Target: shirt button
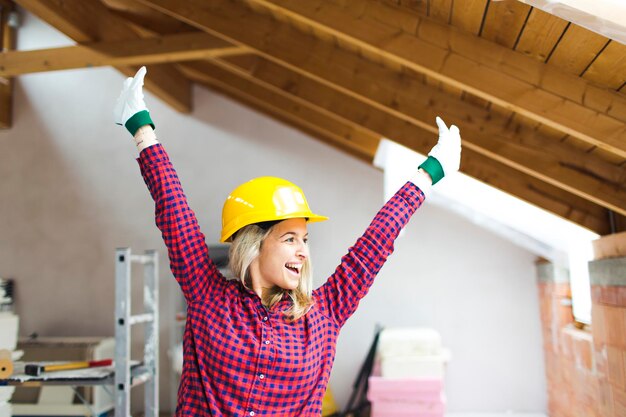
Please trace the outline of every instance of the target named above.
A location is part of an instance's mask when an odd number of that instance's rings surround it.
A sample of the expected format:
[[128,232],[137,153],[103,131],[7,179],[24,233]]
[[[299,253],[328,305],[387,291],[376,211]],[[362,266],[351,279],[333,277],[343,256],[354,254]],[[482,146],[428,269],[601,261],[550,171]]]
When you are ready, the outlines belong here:
[[250,411],[249,414],[251,416],[255,416],[255,412],[254,411]]
[[265,378],[264,374],[260,374],[259,377],[259,379],[264,379]]
[[270,342],[269,340],[265,340],[265,342],[263,342],[267,345],[271,343]]
[[263,321],[267,321],[268,319],[268,318],[266,315],[264,318],[263,316]]

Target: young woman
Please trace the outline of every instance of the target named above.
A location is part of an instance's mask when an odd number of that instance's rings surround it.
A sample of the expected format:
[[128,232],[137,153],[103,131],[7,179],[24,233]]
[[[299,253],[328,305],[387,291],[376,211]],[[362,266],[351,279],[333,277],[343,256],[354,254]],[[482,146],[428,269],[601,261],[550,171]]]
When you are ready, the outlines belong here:
[[307,232],[308,223],[328,219],[311,211],[301,189],[286,180],[272,177],[256,178],[237,187],[228,197],[223,207],[221,242],[231,242],[229,266],[238,280],[226,280],[213,263],[193,212],[189,207],[175,171],[163,147],[156,139],[153,124],[143,99],[142,86],[146,70],[142,67],[134,77],[126,80],[114,111],[116,123],[125,125],[133,136],[140,154],[138,160],[142,174],[156,206],[156,222],[167,247],[172,271],[189,305],[184,336],[184,364],[178,395],[177,416],[278,416],[319,417],[335,354],[335,348],[340,329],[355,310],[393,249],[394,241],[411,216],[421,205],[431,185],[459,169],[461,142],[458,129],[453,125],[449,130],[438,117],[439,141],[413,177],[383,206],[365,232],[348,251],[335,271],[319,289],[312,290]]

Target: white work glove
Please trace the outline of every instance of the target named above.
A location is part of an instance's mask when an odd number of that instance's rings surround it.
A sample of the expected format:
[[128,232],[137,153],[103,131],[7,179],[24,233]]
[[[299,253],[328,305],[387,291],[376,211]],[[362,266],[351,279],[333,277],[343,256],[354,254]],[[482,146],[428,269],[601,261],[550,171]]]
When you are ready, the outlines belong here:
[[436,121],[439,128],[439,139],[437,144],[430,151],[426,160],[418,167],[425,171],[431,176],[433,185],[443,178],[445,175],[449,175],[458,170],[460,165],[461,145],[461,139],[459,129],[453,124],[449,129],[441,118],[437,116]]
[[137,72],[134,77],[130,77],[125,80],[122,90],[116,102],[114,109],[114,120],[116,124],[125,126],[134,137],[139,128],[146,125],[151,125],[153,130],[155,127],[145,103],[142,88],[144,82],[144,78],[147,71],[144,65]]

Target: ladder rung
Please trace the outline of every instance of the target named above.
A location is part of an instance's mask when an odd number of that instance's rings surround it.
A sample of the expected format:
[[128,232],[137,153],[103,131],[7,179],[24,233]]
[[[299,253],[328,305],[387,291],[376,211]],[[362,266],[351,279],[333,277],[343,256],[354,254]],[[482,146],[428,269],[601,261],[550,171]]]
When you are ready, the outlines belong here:
[[134,262],[142,264],[147,264],[152,263],[154,258],[152,256],[144,255],[131,255],[130,258],[131,262]]
[[149,322],[153,321],[154,319],[154,315],[149,313],[144,314],[136,315],[130,317],[129,320],[129,324],[132,325],[140,323]]
[[138,385],[142,384],[149,380],[153,378],[154,376],[149,373],[147,372],[149,371],[145,371],[145,372],[138,375],[132,377],[131,386],[134,387]]

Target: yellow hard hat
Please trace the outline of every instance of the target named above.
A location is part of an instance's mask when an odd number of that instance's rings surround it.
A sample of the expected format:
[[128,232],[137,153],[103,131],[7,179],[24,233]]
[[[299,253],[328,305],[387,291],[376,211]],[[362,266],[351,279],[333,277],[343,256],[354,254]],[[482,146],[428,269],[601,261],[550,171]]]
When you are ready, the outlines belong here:
[[310,209],[303,192],[298,186],[286,180],[275,177],[258,177],[240,185],[232,191],[225,201],[222,212],[222,223],[221,242],[229,242],[233,234],[245,226],[252,224],[271,221],[278,221],[293,218],[306,218],[308,222],[326,221],[327,217],[315,214]]

